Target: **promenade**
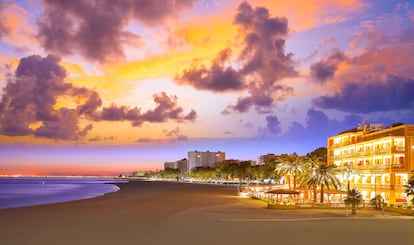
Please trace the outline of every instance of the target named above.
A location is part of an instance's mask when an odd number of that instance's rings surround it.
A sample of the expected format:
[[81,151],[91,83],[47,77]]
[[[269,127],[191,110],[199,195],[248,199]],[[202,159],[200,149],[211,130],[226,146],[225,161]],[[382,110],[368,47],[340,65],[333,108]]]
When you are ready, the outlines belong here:
[[287,210],[266,209],[266,202],[237,196],[236,188],[232,186],[159,182],[145,182],[120,183],[121,190],[98,198],[57,204],[11,209],[0,210],[0,233],[2,244],[12,245],[27,244],[35,245],[60,244],[184,244],[335,244],[414,244],[414,221],[412,217],[380,212],[372,210],[358,210],[358,215],[346,217],[343,210],[321,209]]

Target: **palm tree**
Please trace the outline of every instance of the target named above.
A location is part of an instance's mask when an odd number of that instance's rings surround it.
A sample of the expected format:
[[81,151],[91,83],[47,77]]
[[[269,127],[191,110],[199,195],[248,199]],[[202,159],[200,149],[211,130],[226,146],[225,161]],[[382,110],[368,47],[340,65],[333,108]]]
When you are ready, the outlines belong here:
[[348,165],[341,167],[340,171],[344,177],[344,180],[346,177],[347,183],[347,190],[349,193],[350,189],[350,177],[354,175],[359,175],[359,169],[355,168],[351,165]]
[[320,186],[321,194],[320,202],[323,203],[324,201],[324,189],[325,185],[328,189],[332,186],[337,190],[340,185],[339,181],[336,176],[337,172],[336,166],[334,165],[329,165],[323,162],[319,162],[315,167],[314,169],[314,173],[309,179],[307,183],[309,187],[313,185],[315,185]]
[[296,153],[295,153],[288,155],[284,155],[280,157],[276,160],[277,166],[276,164],[275,170],[277,174],[281,176],[288,175],[289,177],[288,181],[289,185],[289,190],[291,190],[290,176],[293,176],[293,189],[296,190],[297,180],[298,176],[303,173],[307,170],[309,165],[307,161],[305,161],[305,157],[298,156]]
[[349,189],[347,196],[344,200],[345,204],[347,205],[351,204],[352,206],[352,210],[351,214],[356,214],[356,206],[360,204],[362,201],[363,200],[362,197],[361,193],[356,189],[351,189],[350,191]]
[[[307,183],[310,179],[315,173],[315,169],[317,165],[322,163],[324,162],[322,157],[318,155],[314,154],[308,154],[306,158],[307,163],[308,161],[309,166],[308,173],[304,174],[301,179],[303,184],[307,187]],[[312,184],[313,194],[313,202],[316,203],[317,195],[317,186],[314,182],[314,184]]]
[[[411,171],[412,175],[409,179],[407,185],[405,185],[406,190],[405,191],[405,192],[407,195],[408,196],[414,195],[414,170]],[[414,206],[414,198],[412,198],[411,201]]]

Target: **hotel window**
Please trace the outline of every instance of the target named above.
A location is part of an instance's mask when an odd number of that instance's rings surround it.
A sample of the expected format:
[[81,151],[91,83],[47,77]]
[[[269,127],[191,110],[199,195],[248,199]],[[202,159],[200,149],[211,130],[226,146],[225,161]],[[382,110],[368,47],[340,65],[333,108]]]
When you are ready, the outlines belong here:
[[351,136],[351,141],[352,145],[354,143],[356,143],[356,136]]
[[398,159],[398,163],[401,165],[404,165],[404,156],[400,156]]
[[388,184],[390,183],[390,177],[391,176],[387,175],[385,177],[385,183]]

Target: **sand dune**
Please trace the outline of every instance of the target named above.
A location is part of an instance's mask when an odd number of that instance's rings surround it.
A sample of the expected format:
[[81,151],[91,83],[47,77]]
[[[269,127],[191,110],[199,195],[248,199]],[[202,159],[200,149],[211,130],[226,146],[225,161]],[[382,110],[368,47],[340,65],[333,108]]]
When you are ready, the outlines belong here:
[[196,184],[157,182],[145,182],[120,183],[121,191],[92,199],[49,205],[0,210],[0,228],[1,244],[9,245],[22,244],[40,245],[53,244],[204,244],[273,244],[277,243],[290,244],[391,244],[414,244],[414,222],[412,218],[385,213],[383,217],[380,212],[362,210],[355,216],[347,218],[342,210],[274,210],[266,208],[266,203],[256,200],[238,198],[234,187]]

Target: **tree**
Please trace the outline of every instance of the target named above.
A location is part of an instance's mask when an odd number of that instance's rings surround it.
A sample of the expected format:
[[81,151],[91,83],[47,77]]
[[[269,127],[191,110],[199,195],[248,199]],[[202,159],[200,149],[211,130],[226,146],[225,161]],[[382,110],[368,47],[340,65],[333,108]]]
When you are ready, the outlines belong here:
[[327,160],[327,148],[325,147],[320,147],[311,152],[306,155],[308,157],[316,157],[320,159],[320,161],[322,161],[326,162]]
[[359,169],[355,168],[351,165],[347,165],[340,168],[340,171],[344,177],[347,181],[347,190],[349,193],[350,189],[350,177],[354,175],[359,175]]
[[325,185],[328,189],[332,186],[337,190],[340,185],[339,181],[336,176],[337,172],[336,166],[334,165],[329,165],[325,163],[321,162],[319,162],[314,168],[314,172],[312,176],[311,175],[307,183],[308,187],[315,185],[320,186],[320,194],[321,192],[320,202],[323,203],[324,201],[324,189]]
[[[406,190],[405,191],[405,192],[407,195],[409,197],[413,195],[414,197],[414,170],[411,171],[412,174],[408,181],[407,185],[405,185]],[[412,198],[411,201],[414,206],[414,198]]]
[[[320,155],[316,154],[308,153],[305,159],[305,161],[307,161],[309,166],[308,171],[301,176],[301,181],[303,185],[310,187],[307,183],[310,179],[315,173],[316,166],[320,164],[324,163],[323,159]],[[313,200],[315,204],[317,200],[317,186],[314,182],[312,185],[313,193]]]
[[382,196],[381,195],[377,195],[377,196],[371,199],[370,202],[370,204],[372,207],[373,205],[376,210],[380,210],[382,207],[383,201],[384,201]]
[[356,206],[360,204],[363,201],[362,196],[358,189],[352,189],[348,191],[347,196],[344,200],[345,204],[347,205],[351,204],[352,206],[352,210],[351,214],[356,214]]
[[298,156],[296,153],[292,153],[294,154],[287,155],[283,155],[277,159],[276,160],[277,164],[275,169],[276,173],[282,176],[284,175],[288,175],[289,190],[291,190],[290,176],[293,176],[293,185],[294,183],[293,189],[296,190],[297,180],[298,176],[305,172],[309,167],[309,165],[305,157]]

